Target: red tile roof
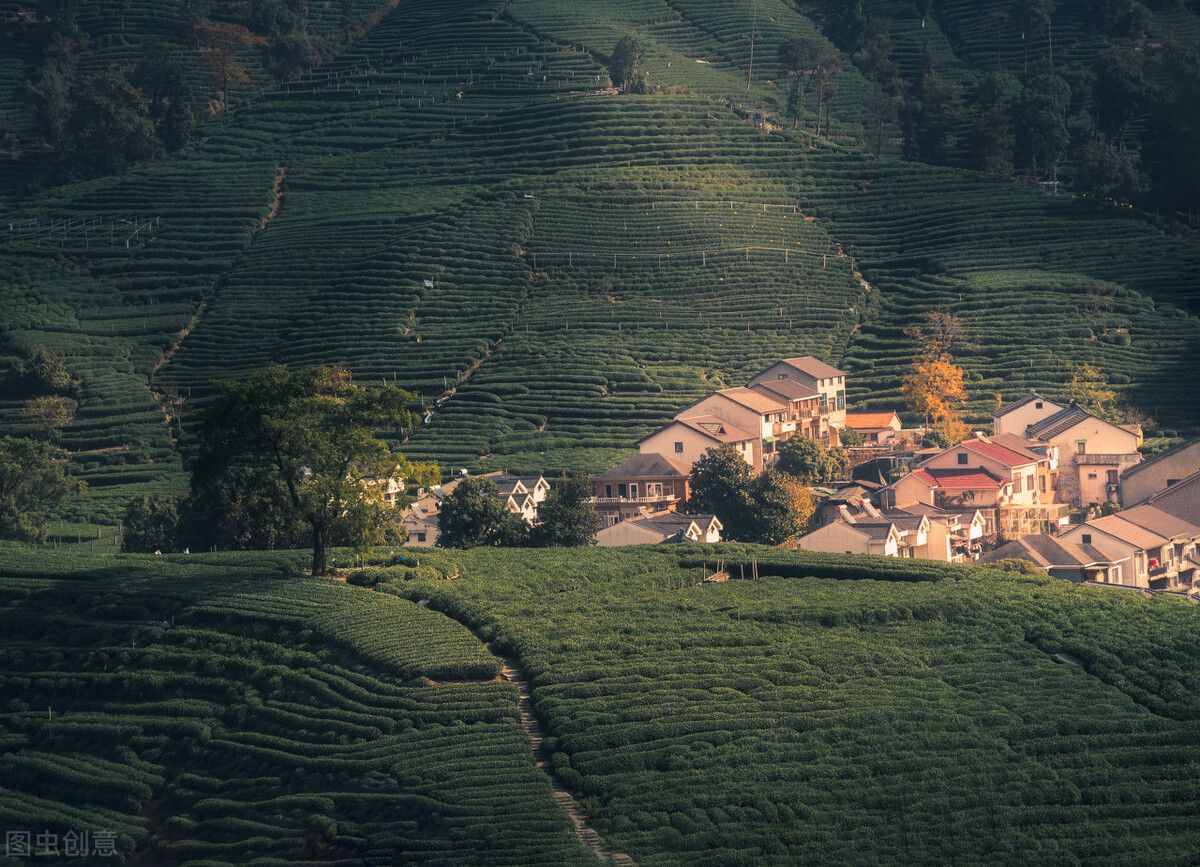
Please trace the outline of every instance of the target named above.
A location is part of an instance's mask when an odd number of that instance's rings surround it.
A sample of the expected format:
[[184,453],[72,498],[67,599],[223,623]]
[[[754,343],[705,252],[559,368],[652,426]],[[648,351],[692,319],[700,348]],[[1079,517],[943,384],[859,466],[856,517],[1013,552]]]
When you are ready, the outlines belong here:
[[989,458],[1008,467],[1015,467],[1029,464],[1036,460],[1004,446],[995,443],[977,439],[963,441],[959,446]]
[[932,487],[947,489],[999,489],[1004,483],[984,468],[921,468],[911,474]]
[[782,363],[786,364],[814,378],[820,379],[844,376],[845,372],[830,365],[813,356],[812,355],[782,359]]
[[724,397],[761,414],[776,413],[787,411],[787,403],[775,397],[744,387],[735,387],[722,390],[716,393]]

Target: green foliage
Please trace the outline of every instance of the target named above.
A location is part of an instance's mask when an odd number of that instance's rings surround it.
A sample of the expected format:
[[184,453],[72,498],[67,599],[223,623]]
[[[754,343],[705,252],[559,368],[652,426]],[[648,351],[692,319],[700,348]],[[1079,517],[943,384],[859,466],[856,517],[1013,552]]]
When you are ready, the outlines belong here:
[[229,488],[248,491],[253,501],[265,499],[283,503],[291,520],[302,520],[309,528],[313,551],[313,575],[325,573],[327,548],[339,533],[363,541],[381,540],[390,515],[373,480],[408,474],[404,458],[393,455],[386,443],[375,435],[379,429],[400,435],[412,426],[409,408],[415,396],[389,383],[371,389],[352,382],[350,372],[330,367],[294,371],[278,365],[224,385],[220,395],[206,412],[200,452],[193,468],[193,495],[216,509]]
[[640,41],[632,36],[625,36],[616,43],[609,61],[609,76],[614,86],[626,92],[644,92],[645,82],[642,67],[645,51]]
[[753,537],[753,504],[750,499],[753,480],[751,469],[739,451],[730,446],[722,446],[709,450],[693,463],[691,481],[691,496],[688,506],[691,512],[716,516],[723,526],[725,539],[744,540]]
[[121,70],[110,67],[93,76],[77,78],[71,93],[71,112],[67,130],[69,158],[92,170],[102,172],[121,172],[129,163],[154,156],[160,146],[147,97],[129,82]]
[[122,520],[122,551],[150,553],[157,552],[171,552],[178,549],[179,525],[178,502],[171,498],[155,496],[131,502]]
[[35,540],[45,536],[47,523],[65,498],[83,491],[84,485],[64,473],[64,456],[62,451],[47,444],[24,438],[6,436],[0,438],[0,539]]
[[585,475],[555,480],[545,500],[538,506],[538,525],[531,530],[531,544],[540,547],[569,547],[594,545],[596,533],[603,527],[602,521],[591,501],[593,491],[590,479]]
[[847,457],[844,451],[836,447],[832,448],[810,438],[801,436],[793,436],[779,445],[779,456],[775,466],[781,471],[790,474],[806,485],[820,485],[828,483],[843,476],[847,468]]
[[[525,543],[528,538],[528,527],[520,517],[509,510],[493,482],[486,478],[468,478],[460,481],[451,494],[443,501],[439,515],[439,530],[438,545],[447,548],[467,548],[481,546],[517,546]],[[569,528],[563,527],[563,532],[570,532]]]

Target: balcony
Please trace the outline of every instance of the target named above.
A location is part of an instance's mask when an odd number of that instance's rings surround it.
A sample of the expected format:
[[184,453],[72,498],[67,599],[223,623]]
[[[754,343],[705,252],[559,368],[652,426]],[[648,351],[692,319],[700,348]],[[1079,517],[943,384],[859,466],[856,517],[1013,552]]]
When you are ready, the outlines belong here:
[[590,502],[597,505],[629,504],[644,505],[678,501],[682,499],[673,494],[664,494],[653,496],[623,497],[590,497]]

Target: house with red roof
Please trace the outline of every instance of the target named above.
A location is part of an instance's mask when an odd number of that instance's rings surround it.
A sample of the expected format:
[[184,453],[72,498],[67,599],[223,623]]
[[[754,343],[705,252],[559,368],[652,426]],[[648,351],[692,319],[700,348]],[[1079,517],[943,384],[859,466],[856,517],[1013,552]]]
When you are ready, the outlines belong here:
[[888,507],[900,508],[923,503],[945,510],[963,512],[979,510],[984,515],[987,536],[993,539],[1015,539],[1027,534],[1047,532],[1068,520],[1068,506],[1056,501],[1048,456],[1012,442],[1003,445],[983,436],[978,436],[938,452],[884,491]]
[[845,427],[860,433],[866,446],[886,446],[895,444],[902,427],[902,423],[897,413],[891,410],[871,412],[845,412]]

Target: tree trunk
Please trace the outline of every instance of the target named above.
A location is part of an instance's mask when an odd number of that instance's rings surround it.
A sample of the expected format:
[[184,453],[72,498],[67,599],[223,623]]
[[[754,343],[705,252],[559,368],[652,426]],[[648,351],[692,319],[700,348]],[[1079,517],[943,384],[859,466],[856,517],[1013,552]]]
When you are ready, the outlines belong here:
[[312,546],[313,550],[312,561],[312,576],[318,576],[323,575],[327,569],[326,535],[324,524],[314,523],[312,527]]

